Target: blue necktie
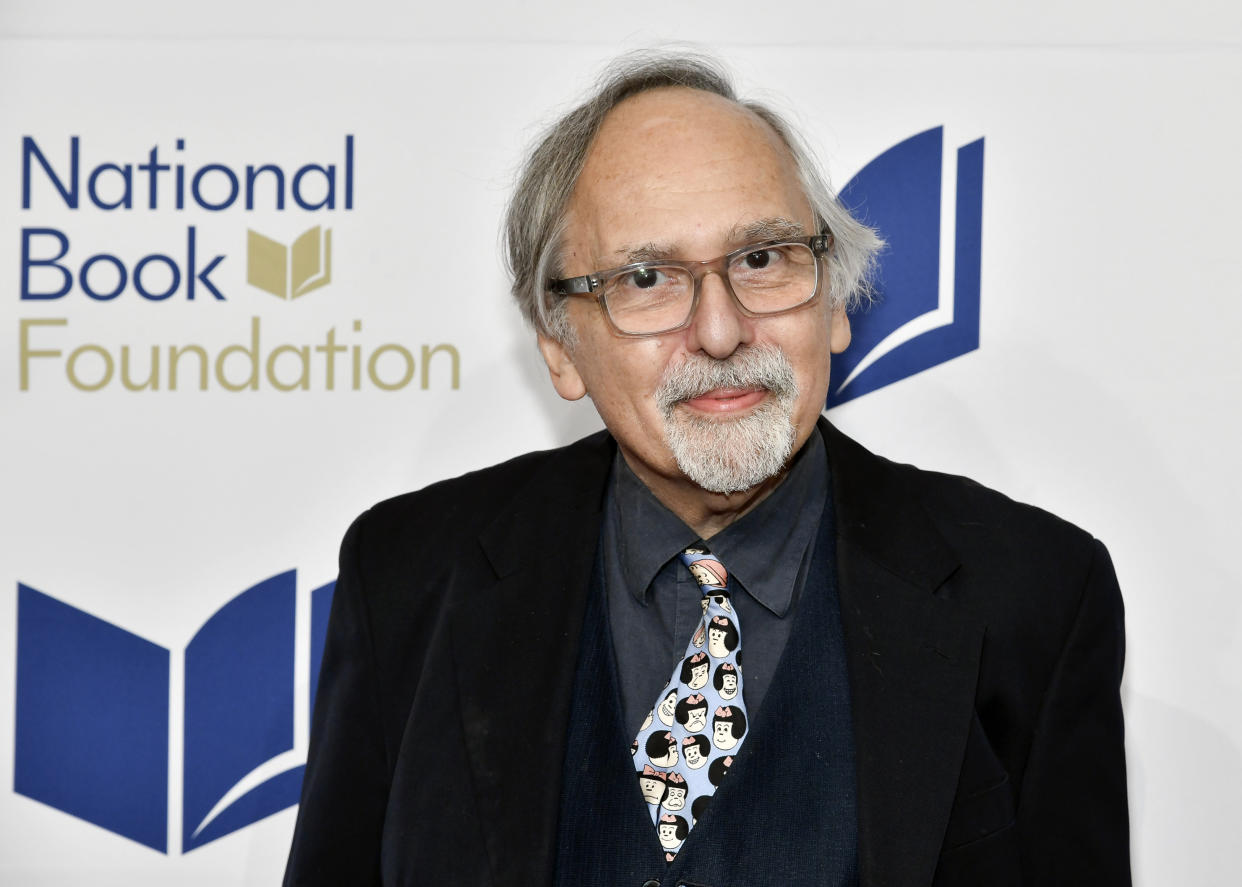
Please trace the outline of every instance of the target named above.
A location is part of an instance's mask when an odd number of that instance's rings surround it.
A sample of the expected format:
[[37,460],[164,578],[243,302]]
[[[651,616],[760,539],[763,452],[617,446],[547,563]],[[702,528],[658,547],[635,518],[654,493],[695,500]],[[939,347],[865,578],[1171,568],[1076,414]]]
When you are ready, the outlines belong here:
[[741,648],[740,623],[729,600],[728,574],[721,562],[701,546],[689,548],[679,556],[701,588],[703,611],[701,622],[637,736],[632,749],[641,792],[649,807],[667,861],[672,861],[730,767],[748,729],[742,694],[742,676],[738,660]]

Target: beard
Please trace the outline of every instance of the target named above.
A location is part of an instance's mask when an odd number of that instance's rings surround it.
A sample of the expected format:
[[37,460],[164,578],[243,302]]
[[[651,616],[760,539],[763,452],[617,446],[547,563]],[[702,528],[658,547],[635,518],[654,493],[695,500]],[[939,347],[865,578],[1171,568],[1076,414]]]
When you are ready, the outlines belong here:
[[[664,421],[664,437],[682,473],[701,488],[720,494],[745,491],[782,472],[792,455],[796,434],[792,413],[799,391],[791,363],[774,344],[744,347],[722,361],[702,355],[689,356],[666,372],[654,397]],[[766,389],[770,395],[756,408],[740,418],[722,419],[708,417],[680,407],[683,402],[723,387]]]

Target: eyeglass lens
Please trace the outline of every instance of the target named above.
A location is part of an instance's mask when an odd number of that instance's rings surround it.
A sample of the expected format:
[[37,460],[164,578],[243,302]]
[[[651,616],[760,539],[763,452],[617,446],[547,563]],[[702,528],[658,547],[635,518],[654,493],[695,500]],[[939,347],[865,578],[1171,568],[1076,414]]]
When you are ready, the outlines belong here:
[[[605,304],[613,323],[624,333],[649,333],[675,329],[687,321],[694,304],[695,276],[684,267],[648,264],[618,275],[605,282],[603,292]],[[727,266],[728,281],[739,302],[749,311],[756,314],[774,313],[792,308],[810,299],[815,291],[817,275],[816,256],[807,244],[790,243],[767,246],[735,256]]]

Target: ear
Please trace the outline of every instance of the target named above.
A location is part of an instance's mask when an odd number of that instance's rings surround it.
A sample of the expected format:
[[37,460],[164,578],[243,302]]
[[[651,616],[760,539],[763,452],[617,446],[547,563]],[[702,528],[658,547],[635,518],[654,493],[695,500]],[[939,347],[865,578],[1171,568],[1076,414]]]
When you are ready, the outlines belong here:
[[844,308],[838,307],[833,309],[830,324],[830,352],[834,354],[842,353],[849,345],[851,341],[851,331],[849,321]]
[[569,348],[563,343],[540,332],[538,336],[538,346],[548,369],[553,386],[561,397],[571,401],[581,399],[586,393],[586,388],[576,368]]

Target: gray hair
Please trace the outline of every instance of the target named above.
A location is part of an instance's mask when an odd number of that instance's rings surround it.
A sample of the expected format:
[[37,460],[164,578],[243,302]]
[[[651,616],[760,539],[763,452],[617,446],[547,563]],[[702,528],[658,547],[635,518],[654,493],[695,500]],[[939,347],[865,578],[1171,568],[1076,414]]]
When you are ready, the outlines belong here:
[[869,278],[883,241],[842,207],[803,140],[780,114],[759,102],[740,100],[724,67],[715,59],[695,53],[642,51],[623,55],[606,68],[585,101],[550,125],[526,161],[506,213],[504,237],[514,299],[538,332],[571,344],[574,336],[567,319],[567,300],[548,293],[548,281],[563,276],[561,252],[566,210],[592,144],[607,114],[625,99],[648,90],[666,87],[684,87],[712,93],[734,102],[756,114],[774,130],[790,151],[804,192],[815,213],[817,227],[833,233],[833,246],[829,256],[829,298],[834,307],[852,308],[870,298]]

